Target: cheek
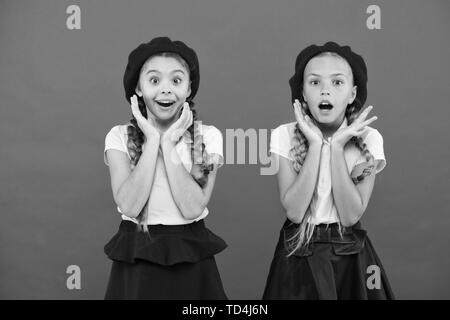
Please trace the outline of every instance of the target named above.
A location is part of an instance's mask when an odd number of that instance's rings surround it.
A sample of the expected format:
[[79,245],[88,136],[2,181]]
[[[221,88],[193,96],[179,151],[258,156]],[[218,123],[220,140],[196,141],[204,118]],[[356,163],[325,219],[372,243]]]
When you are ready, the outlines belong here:
[[344,99],[343,97],[343,103],[347,104],[345,105],[349,104],[353,97],[353,94],[351,90],[350,90],[345,94],[343,95]]
[[303,88],[302,95],[303,99],[307,101],[307,99],[308,101],[311,95],[310,92],[311,91],[306,88]]
[[311,87],[307,86],[309,87],[304,87],[303,92],[303,94],[306,98],[313,99],[320,95],[320,90],[317,88]]
[[182,97],[186,96],[187,98],[189,91],[188,93],[189,89],[188,85],[181,85],[183,86],[179,86],[176,91],[177,92],[179,96],[184,96]]
[[152,91],[152,89],[149,83],[145,82],[140,82],[140,86],[141,90],[144,94],[147,94]]

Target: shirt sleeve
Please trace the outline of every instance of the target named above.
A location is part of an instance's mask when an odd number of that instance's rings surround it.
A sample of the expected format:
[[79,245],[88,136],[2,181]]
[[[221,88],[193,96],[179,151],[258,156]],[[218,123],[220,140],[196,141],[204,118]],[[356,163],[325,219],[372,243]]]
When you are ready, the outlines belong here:
[[208,154],[209,158],[209,163],[215,163],[219,169],[224,163],[223,154],[223,138],[222,134],[220,130],[213,126],[209,126],[204,132],[203,140],[204,138],[205,149]]
[[[373,155],[375,162],[376,169],[376,173],[380,172],[384,169],[386,165],[386,161],[384,151],[383,142],[383,138],[379,131],[373,128],[368,134],[364,140],[368,150]],[[366,159],[362,155],[358,160],[355,165],[357,165],[366,162]]]
[[108,160],[106,155],[106,151],[110,149],[113,149],[121,151],[127,153],[127,148],[122,136],[121,135],[120,126],[115,126],[110,130],[106,136],[105,140],[104,157],[104,162],[108,167],[109,165]]
[[270,147],[270,153],[274,153],[284,157],[292,161],[290,154],[291,147],[290,138],[287,126],[282,125],[273,130],[271,134]]

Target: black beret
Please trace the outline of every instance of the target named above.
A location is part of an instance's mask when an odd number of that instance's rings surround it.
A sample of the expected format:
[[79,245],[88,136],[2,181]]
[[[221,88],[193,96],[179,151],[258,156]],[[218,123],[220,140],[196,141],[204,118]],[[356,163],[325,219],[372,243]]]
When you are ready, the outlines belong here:
[[310,60],[317,55],[324,52],[332,52],[336,53],[348,62],[352,70],[355,85],[357,86],[357,93],[356,97],[363,106],[367,97],[367,68],[363,58],[351,50],[350,46],[341,46],[333,42],[328,42],[321,46],[313,45],[309,46],[300,52],[296,59],[295,66],[295,74],[290,78],[289,82],[291,89],[293,103],[295,99],[301,100],[303,87],[302,89],[303,76],[304,70],[309,60]]
[[140,72],[142,66],[148,58],[156,54],[164,52],[169,52],[178,54],[185,60],[189,67],[191,86],[191,93],[188,99],[193,99],[198,90],[200,78],[198,57],[193,49],[189,47],[181,41],[173,41],[166,37],[158,37],[151,40],[150,42],[141,44],[128,55],[128,63],[125,70],[123,78],[123,82],[126,100],[130,103],[130,99],[135,93],[135,89],[139,78]]

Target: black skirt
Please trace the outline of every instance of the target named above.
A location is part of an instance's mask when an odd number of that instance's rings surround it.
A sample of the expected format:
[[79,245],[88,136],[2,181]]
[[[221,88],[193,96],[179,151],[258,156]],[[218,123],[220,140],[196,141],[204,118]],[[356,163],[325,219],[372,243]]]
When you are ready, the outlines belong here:
[[219,237],[206,228],[203,220],[185,225],[148,225],[148,233],[144,232],[140,226],[130,221],[123,220],[120,225],[118,233],[105,245],[104,250],[107,255],[113,262],[106,292],[105,299],[203,299],[227,299],[217,267],[214,256],[226,248],[227,244]]
[[387,299],[395,299],[383,267],[365,231],[361,227],[359,222],[352,227],[344,229],[343,237],[340,236],[337,223],[326,225],[316,225],[311,241],[306,248],[300,248],[287,258],[290,251],[286,239],[290,239],[298,229],[299,225],[287,220],[281,229],[280,236],[265,287],[263,299],[325,299],[329,300],[342,299],[368,300]]

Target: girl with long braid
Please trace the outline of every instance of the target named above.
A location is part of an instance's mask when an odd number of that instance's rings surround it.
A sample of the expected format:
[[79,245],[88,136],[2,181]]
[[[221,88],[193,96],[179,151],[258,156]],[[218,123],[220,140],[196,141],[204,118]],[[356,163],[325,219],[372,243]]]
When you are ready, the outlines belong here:
[[272,132],[270,150],[278,165],[279,170],[277,175],[281,202],[287,217],[280,234],[263,295],[263,299],[394,299],[393,294],[381,262],[359,220],[367,207],[374,185],[376,174],[383,170],[386,164],[383,147],[383,139],[379,131],[368,126],[378,117],[367,118],[372,106],[362,109],[367,97],[367,70],[363,58],[348,47],[329,42],[321,46],[311,45],[300,52],[295,62],[295,73],[289,80],[296,122],[281,125]]
[[104,156],[105,163],[109,166],[113,196],[122,219],[118,232],[105,246],[105,253],[113,261],[105,299],[227,299],[215,261],[214,255],[225,249],[226,243],[205,227],[204,219],[208,214],[207,206],[214,186],[217,170],[223,164],[222,135],[217,128],[203,124],[197,120],[193,99],[198,89],[200,77],[198,59],[195,51],[180,41],[173,41],[166,37],[159,37],[140,45],[130,53],[123,80],[126,98],[130,103],[133,117],[129,123],[113,127],[106,136]]

